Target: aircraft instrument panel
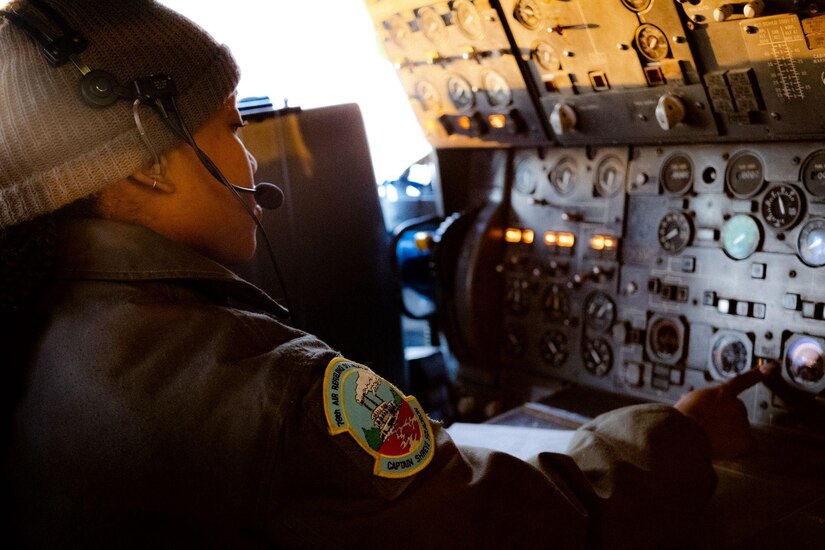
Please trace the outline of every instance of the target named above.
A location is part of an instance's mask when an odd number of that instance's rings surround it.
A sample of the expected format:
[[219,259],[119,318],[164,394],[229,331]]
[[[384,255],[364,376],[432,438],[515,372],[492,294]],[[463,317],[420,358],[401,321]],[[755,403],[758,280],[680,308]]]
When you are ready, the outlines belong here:
[[689,389],[717,384],[766,360],[778,360],[782,372],[769,388],[761,385],[743,394],[752,422],[825,434],[825,99],[825,2],[789,0],[458,0],[446,2],[367,0],[378,38],[398,73],[424,131],[437,151],[444,214],[456,213],[440,230],[441,251],[436,253],[444,328],[467,383],[510,391],[527,398],[558,380],[643,400],[674,402]]

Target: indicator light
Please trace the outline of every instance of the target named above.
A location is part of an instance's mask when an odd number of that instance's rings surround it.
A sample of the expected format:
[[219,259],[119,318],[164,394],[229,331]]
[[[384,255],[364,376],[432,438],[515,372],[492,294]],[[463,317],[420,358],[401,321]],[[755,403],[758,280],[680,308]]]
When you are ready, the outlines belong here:
[[505,232],[505,241],[509,243],[520,243],[522,240],[522,230],[514,228],[508,228]]
[[614,250],[617,246],[617,239],[610,236],[596,235],[591,238],[590,243],[591,248],[598,251],[609,250]]
[[530,230],[524,230],[523,229],[521,242],[525,243],[526,244],[530,244],[534,243],[535,235],[534,231]]
[[571,233],[558,233],[558,240],[557,245],[564,248],[570,248],[574,247],[575,243],[575,235]]
[[499,114],[490,114],[488,118],[490,126],[496,129],[504,129],[507,125],[507,121],[505,115]]

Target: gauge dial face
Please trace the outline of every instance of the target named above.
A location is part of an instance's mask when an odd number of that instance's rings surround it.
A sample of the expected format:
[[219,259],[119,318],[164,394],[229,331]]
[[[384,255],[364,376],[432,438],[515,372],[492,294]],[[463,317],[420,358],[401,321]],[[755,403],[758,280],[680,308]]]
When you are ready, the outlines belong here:
[[591,340],[586,340],[583,345],[582,353],[582,357],[585,369],[593,375],[601,377],[605,376],[611,371],[613,360],[613,353],[610,344],[605,340],[601,338]]
[[764,167],[760,158],[751,153],[742,153],[735,156],[729,163],[726,172],[726,182],[729,190],[736,198],[748,198],[754,195],[761,189],[764,182]]
[[551,366],[558,368],[563,366],[567,360],[569,355],[569,351],[568,336],[562,332],[557,330],[551,330],[542,334],[540,341],[540,352],[543,360]]
[[712,345],[711,356],[712,364],[717,373],[725,377],[731,377],[744,372],[750,368],[751,357],[747,344],[743,341],[742,337],[732,334],[723,334],[718,337]]
[[539,42],[536,46],[533,53],[536,62],[544,69],[551,72],[555,72],[561,70],[561,59],[553,47],[549,44],[545,42]]
[[539,28],[543,21],[542,11],[537,1],[535,0],[519,0],[514,10],[514,15],[517,21],[530,30],[534,30]]
[[723,247],[726,254],[733,259],[738,260],[742,260],[751,256],[758,248],[762,239],[762,234],[758,222],[748,215],[740,214],[731,218],[723,225],[721,238]]
[[570,158],[562,158],[550,173],[550,182],[558,194],[563,195],[568,195],[573,191],[576,185],[577,171],[575,163]]
[[570,312],[570,299],[566,292],[558,285],[551,285],[545,292],[543,299],[543,309],[546,316],[550,321],[560,322],[568,320]]
[[451,101],[457,109],[461,110],[470,108],[474,105],[475,101],[473,90],[471,84],[461,76],[453,75],[449,77],[447,84],[448,92]]
[[643,24],[636,30],[636,43],[640,53],[650,61],[658,61],[664,58],[668,55],[669,49],[668,41],[666,35],[656,26],[649,24]]
[[434,85],[424,79],[415,84],[416,96],[420,103],[424,111],[436,111],[440,109],[441,105],[441,100],[440,95]]
[[594,183],[595,192],[600,196],[605,197],[613,196],[624,187],[624,166],[618,158],[614,157],[607,157],[598,166]]
[[411,34],[410,28],[406,21],[399,15],[395,15],[384,23],[385,28],[387,28],[391,39],[398,45],[404,47]]
[[808,221],[801,229],[798,239],[798,249],[799,255],[803,262],[810,266],[815,267],[825,266],[825,219],[820,218],[816,218]]
[[437,44],[446,41],[448,34],[446,25],[443,18],[432,8],[422,8],[418,13],[418,18],[419,26],[426,37],[432,42]]
[[680,323],[673,319],[662,317],[654,321],[649,330],[649,349],[655,360],[670,364],[675,363],[680,357],[683,346],[683,337],[684,331]]
[[616,312],[614,303],[608,295],[602,292],[594,292],[587,297],[584,304],[584,319],[586,326],[595,331],[602,332],[610,328],[615,319]]
[[685,213],[678,211],[671,211],[664,215],[659,224],[658,231],[658,240],[660,245],[663,250],[671,254],[677,254],[686,248],[692,239],[693,233],[693,225],[690,219]]
[[799,191],[793,185],[782,184],[769,189],[763,199],[761,207],[762,215],[767,225],[775,229],[782,230],[790,229],[799,222],[803,214],[804,204],[803,199]]
[[541,163],[537,159],[531,158],[527,158],[521,160],[517,165],[515,173],[514,185],[513,186],[516,191],[522,194],[529,195],[533,194],[537,188],[544,175]]
[[519,358],[524,356],[527,346],[527,334],[525,329],[523,326],[514,324],[508,326],[505,330],[503,342],[503,350],[506,355],[513,358]]
[[818,386],[825,376],[825,351],[819,342],[810,338],[800,338],[791,345],[786,353],[785,362],[786,368],[792,380],[801,386],[812,387]]
[[677,154],[669,158],[663,165],[660,178],[663,186],[668,193],[675,195],[683,195],[689,191],[693,185],[693,168],[692,163],[689,158],[684,155]]
[[510,312],[516,314],[523,314],[529,310],[532,302],[532,291],[531,284],[527,280],[520,278],[512,278],[507,281],[505,296],[505,302]]
[[459,29],[469,38],[474,39],[481,39],[484,35],[484,26],[482,17],[475,5],[470,0],[457,0],[453,5],[453,10],[455,14]]
[[652,0],[622,0],[622,3],[631,10],[638,12],[645,10],[650,4]]
[[496,107],[507,106],[512,100],[512,90],[504,77],[498,73],[493,71],[487,71],[483,77],[483,85],[490,105]]
[[825,151],[820,151],[815,153],[806,161],[803,169],[802,178],[804,184],[807,190],[816,197],[825,197]]

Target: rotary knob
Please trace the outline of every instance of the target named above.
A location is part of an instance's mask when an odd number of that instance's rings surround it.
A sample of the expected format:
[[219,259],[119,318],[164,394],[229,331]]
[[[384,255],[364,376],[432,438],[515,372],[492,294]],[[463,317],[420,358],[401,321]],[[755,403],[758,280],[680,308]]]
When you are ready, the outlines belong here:
[[749,2],[745,5],[743,9],[743,13],[746,18],[754,18],[760,16],[764,10],[764,0],[754,0]]
[[684,120],[686,114],[686,110],[683,101],[679,98],[673,95],[668,94],[660,97],[655,112],[655,116],[658,123],[663,130],[669,130]]
[[569,133],[575,129],[577,125],[577,115],[575,109],[570,105],[563,103],[559,103],[555,105],[550,116],[550,124],[555,134],[560,135]]

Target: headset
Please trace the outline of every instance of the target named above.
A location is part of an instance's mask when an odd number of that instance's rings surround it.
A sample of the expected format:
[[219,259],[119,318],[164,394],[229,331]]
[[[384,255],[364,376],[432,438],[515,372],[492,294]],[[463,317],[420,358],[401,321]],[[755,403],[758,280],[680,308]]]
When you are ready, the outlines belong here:
[[176,100],[178,93],[174,80],[170,74],[155,74],[139,77],[127,85],[120,84],[111,73],[100,69],[90,69],[77,57],[88,48],[88,40],[69,25],[59,12],[41,0],[27,0],[29,4],[59,30],[61,36],[51,36],[34,19],[10,9],[0,10],[0,16],[21,29],[39,46],[47,62],[56,69],[70,61],[80,72],[79,91],[83,102],[94,108],[105,108],[120,100],[130,101],[133,105],[136,127],[158,166],[158,158],[145,135],[137,110],[141,104],[150,106],[156,111],[172,133],[192,148],[199,160],[215,179],[230,190],[254,221],[262,236],[276,275],[281,282],[287,308],[277,304],[276,315],[285,320],[289,320],[291,308],[273,250],[262,224],[242,198],[241,194],[253,194],[257,203],[263,208],[274,209],[280,207],[284,200],[283,191],[274,184],[263,182],[257,184],[252,188],[242,187],[229,182],[210,158],[199,147],[177,108]]

